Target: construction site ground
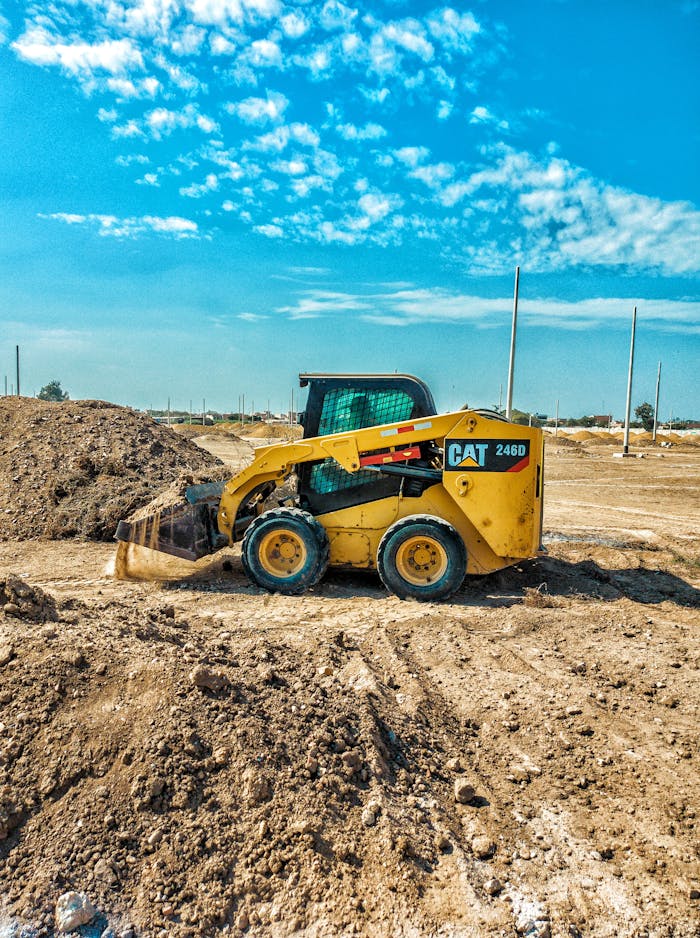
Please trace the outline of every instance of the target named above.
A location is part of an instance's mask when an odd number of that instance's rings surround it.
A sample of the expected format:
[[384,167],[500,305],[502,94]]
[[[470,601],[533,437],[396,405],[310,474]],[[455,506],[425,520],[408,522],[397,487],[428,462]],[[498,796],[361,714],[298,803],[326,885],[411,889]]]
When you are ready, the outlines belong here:
[[[54,935],[57,897],[72,890],[86,895],[96,912],[80,935],[192,938],[220,935],[395,938],[464,938],[476,936],[691,938],[700,935],[700,646],[700,446],[644,447],[644,458],[616,459],[619,446],[549,437],[547,444],[544,528],[547,556],[471,582],[445,604],[421,604],[388,596],[376,576],[331,572],[315,590],[298,598],[268,594],[247,584],[236,548],[192,565],[172,559],[164,579],[114,580],[114,545],[85,539],[0,541],[0,716],[0,936]],[[252,442],[213,433],[195,440],[234,468],[250,458]]]

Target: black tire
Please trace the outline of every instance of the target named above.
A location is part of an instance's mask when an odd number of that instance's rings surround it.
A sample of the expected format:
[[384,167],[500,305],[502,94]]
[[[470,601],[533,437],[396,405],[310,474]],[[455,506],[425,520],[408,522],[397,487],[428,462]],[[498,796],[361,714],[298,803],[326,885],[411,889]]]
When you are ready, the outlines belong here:
[[299,594],[317,584],[326,572],[329,560],[329,543],[325,528],[309,513],[297,508],[278,508],[267,511],[255,519],[248,528],[243,539],[241,559],[246,574],[253,583],[270,592],[277,592],[289,595]]
[[377,567],[381,580],[387,589],[402,599],[411,598],[420,601],[435,601],[452,595],[462,584],[466,573],[467,553],[463,540],[453,526],[442,519],[427,515],[413,515],[400,520],[387,529],[379,544],[377,559]]

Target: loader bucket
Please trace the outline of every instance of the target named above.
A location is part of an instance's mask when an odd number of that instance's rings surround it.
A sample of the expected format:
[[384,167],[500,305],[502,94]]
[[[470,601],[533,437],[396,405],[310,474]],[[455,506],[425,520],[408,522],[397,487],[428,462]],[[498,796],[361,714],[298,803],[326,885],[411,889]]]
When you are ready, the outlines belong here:
[[216,517],[224,482],[217,482],[191,486],[185,490],[185,501],[157,509],[141,518],[119,522],[115,536],[117,540],[134,544],[188,560],[193,561],[217,551],[228,544],[228,539],[219,532]]

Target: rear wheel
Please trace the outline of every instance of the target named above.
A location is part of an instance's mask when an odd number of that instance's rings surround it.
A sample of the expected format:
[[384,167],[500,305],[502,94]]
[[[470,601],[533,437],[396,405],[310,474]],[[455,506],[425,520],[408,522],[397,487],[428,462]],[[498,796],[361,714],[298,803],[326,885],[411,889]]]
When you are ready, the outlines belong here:
[[414,515],[400,520],[388,529],[380,542],[377,559],[378,572],[383,583],[390,591],[401,598],[411,598],[421,601],[430,601],[446,598],[459,589],[464,579],[467,559],[466,548],[460,536],[453,526],[441,519],[426,515]]
[[294,508],[280,508],[268,511],[256,518],[247,529],[242,544],[242,561],[245,572],[251,581],[265,590],[287,594],[299,594],[318,583],[326,571],[329,559],[329,545],[325,529],[310,513]]

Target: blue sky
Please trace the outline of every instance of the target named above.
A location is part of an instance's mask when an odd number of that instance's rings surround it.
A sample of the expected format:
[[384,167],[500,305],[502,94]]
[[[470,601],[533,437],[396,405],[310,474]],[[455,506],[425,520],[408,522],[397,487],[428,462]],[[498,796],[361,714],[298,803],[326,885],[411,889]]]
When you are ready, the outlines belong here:
[[477,2],[470,5],[396,0],[357,3],[266,0],[62,0],[34,3],[0,2],[0,379],[14,383],[14,347],[21,344],[24,394],[57,377],[73,397],[99,397],[140,407],[172,405],[235,408],[241,393],[261,407],[286,408],[298,371],[413,371],[432,385],[440,407],[495,404],[506,385],[514,268],[521,265],[519,333],[513,405],[525,410],[574,414],[624,412],[632,307],[639,313],[633,403],[653,399],[658,360],[663,361],[660,415],[700,416],[700,215],[699,74],[700,4],[694,0]]

